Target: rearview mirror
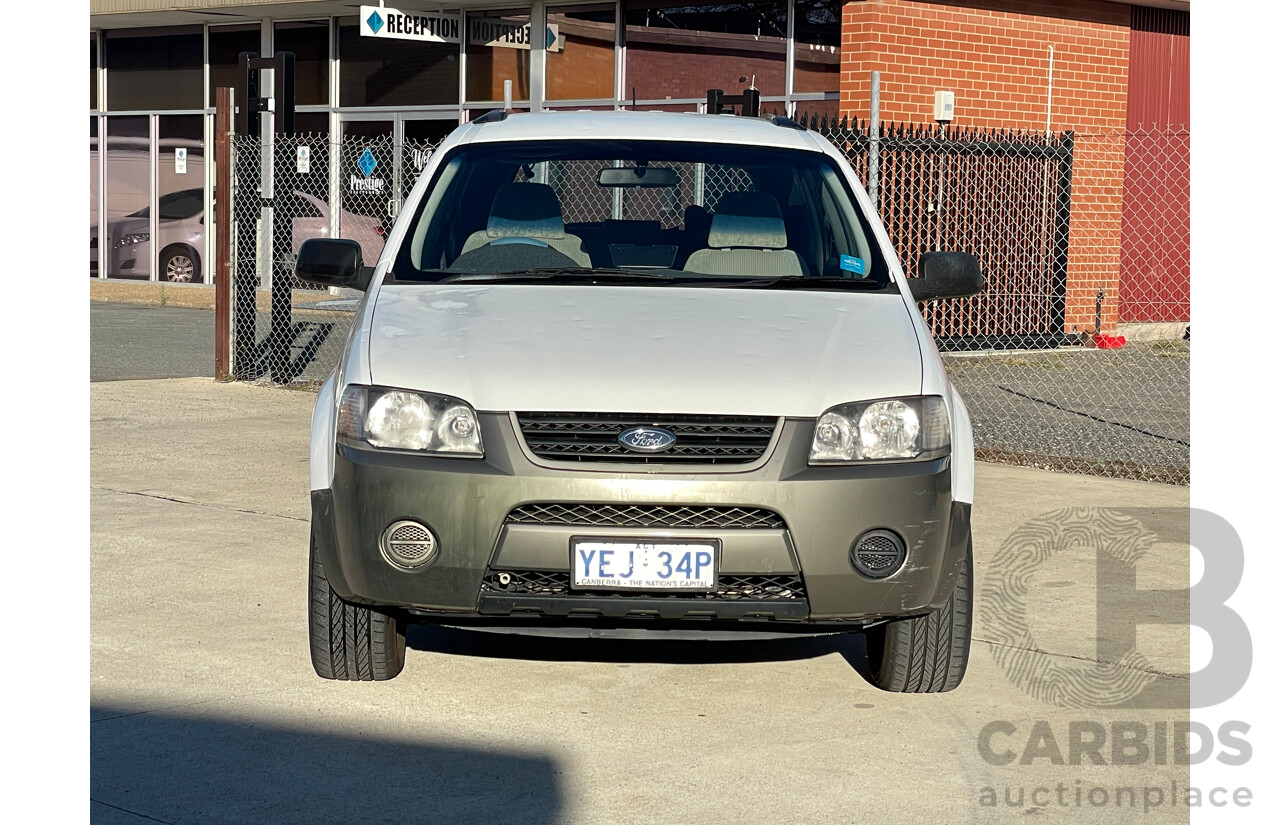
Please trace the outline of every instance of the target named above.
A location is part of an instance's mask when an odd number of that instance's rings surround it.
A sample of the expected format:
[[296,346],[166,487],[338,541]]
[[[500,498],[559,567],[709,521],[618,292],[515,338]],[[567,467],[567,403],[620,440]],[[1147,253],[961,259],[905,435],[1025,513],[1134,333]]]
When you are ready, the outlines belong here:
[[302,242],[295,267],[295,275],[301,281],[316,284],[366,290],[374,269],[363,265],[361,246],[354,239],[314,238]]
[[921,255],[917,269],[919,277],[906,280],[913,297],[917,302],[939,299],[949,299],[972,296],[981,292],[984,287],[983,277],[978,260],[972,254],[963,252],[933,252]]
[[640,187],[649,188],[676,187],[679,182],[677,171],[669,168],[629,167],[613,168],[602,168],[598,175],[598,185],[605,187]]

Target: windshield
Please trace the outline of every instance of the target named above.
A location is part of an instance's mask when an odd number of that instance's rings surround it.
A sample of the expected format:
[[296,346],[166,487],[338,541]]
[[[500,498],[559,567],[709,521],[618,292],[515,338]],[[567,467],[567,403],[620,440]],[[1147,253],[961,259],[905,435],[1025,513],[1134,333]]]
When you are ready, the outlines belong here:
[[471,144],[454,149],[440,167],[407,232],[392,271],[393,282],[574,277],[586,280],[683,284],[877,289],[889,284],[888,270],[865,217],[861,214],[839,170],[829,158],[817,152],[731,145],[649,141],[574,141]]

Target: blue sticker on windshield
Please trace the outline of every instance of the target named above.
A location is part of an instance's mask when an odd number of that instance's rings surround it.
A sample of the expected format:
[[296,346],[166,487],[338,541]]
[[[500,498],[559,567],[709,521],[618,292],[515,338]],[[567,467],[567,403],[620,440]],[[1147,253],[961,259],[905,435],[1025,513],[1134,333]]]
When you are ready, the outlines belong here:
[[840,269],[861,275],[866,274],[866,262],[860,258],[848,255],[840,255]]

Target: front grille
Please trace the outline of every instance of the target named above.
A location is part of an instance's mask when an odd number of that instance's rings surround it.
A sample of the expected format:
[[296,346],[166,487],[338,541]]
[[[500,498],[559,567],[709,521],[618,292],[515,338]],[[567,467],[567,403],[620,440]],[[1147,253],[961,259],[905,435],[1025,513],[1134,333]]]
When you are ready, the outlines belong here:
[[[750,463],[760,458],[768,447],[778,423],[778,418],[758,416],[657,415],[601,413],[516,413],[525,443],[536,456],[559,461],[584,462],[602,461],[647,464],[733,464]],[[636,426],[659,427],[676,435],[676,444],[662,452],[652,453],[635,452],[622,446],[617,437],[624,431]]]
[[645,591],[625,592],[572,590],[570,586],[570,573],[566,571],[508,571],[492,570],[487,573],[482,585],[482,592],[514,595],[603,597],[666,598],[735,601],[780,601],[803,600],[806,596],[803,583],[798,575],[721,575],[715,592],[651,592]]
[[523,505],[511,510],[506,519],[506,524],[541,525],[567,525],[599,527],[672,528],[707,529],[786,529],[782,516],[768,509],[749,507],[656,505],[621,505],[594,503],[541,503]]

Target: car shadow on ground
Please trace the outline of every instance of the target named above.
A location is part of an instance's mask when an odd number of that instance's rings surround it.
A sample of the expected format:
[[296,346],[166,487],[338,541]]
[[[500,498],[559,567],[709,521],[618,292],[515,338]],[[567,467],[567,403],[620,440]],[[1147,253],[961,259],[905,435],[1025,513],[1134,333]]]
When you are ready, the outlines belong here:
[[491,747],[471,747],[373,735],[355,729],[348,735],[331,732],[336,721],[317,714],[304,731],[256,719],[230,719],[193,708],[190,713],[158,712],[93,704],[90,719],[91,770],[90,781],[91,816],[95,822],[306,823],[523,823],[549,825],[563,818],[562,766],[549,756],[527,751],[507,752]]
[[431,625],[412,625],[406,631],[407,644],[413,649],[458,655],[500,659],[649,664],[733,664],[802,660],[837,654],[866,679],[869,675],[865,638],[860,632],[778,639],[708,640],[577,638],[528,636]]

